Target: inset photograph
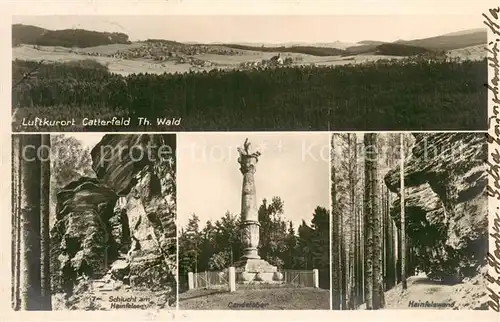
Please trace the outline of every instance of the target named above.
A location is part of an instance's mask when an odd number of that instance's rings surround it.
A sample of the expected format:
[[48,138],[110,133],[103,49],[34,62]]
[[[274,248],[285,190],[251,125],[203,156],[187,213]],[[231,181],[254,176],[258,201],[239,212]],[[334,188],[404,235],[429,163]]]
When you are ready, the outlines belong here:
[[479,6],[468,14],[420,15],[158,15],[109,16],[103,15],[14,16],[12,27],[12,130],[17,132],[216,131],[354,131],[487,130],[487,124],[487,28],[483,22],[484,7]]
[[200,133],[178,134],[178,151],[179,171],[178,176],[179,224],[179,309],[184,310],[330,310],[330,249],[329,174],[329,135],[324,133]]
[[487,156],[487,144],[485,133],[351,133],[333,134],[331,139],[332,215],[332,302],[333,310],[423,309],[488,310],[487,270],[488,232],[487,168],[485,161]]
[[176,306],[177,281],[176,216],[176,134],[113,134],[83,133],[79,134],[21,134],[12,136],[13,161],[12,168],[12,305],[14,310],[70,310],[171,309]]

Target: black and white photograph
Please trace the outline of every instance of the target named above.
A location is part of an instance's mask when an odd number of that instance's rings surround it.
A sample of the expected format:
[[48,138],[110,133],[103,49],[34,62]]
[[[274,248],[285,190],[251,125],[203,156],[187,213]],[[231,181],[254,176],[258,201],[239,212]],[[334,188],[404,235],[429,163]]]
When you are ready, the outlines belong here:
[[487,28],[483,22],[483,9],[479,1],[477,9],[465,14],[433,14],[283,15],[158,15],[112,16],[108,15],[66,16],[12,16],[12,129],[17,132],[196,131],[293,131],[486,130],[487,126]]
[[179,310],[330,310],[330,250],[329,171],[329,133],[253,133],[183,133],[178,135],[178,201],[179,297]]
[[12,308],[17,311],[112,310],[168,310],[176,307],[177,280],[176,195],[176,134],[134,134],[69,133],[65,134],[16,134],[12,137]]
[[487,310],[489,298],[487,286],[488,221],[487,172],[487,143],[485,133],[477,132],[444,132],[364,133],[334,133],[331,140],[332,260],[332,309],[337,310],[415,309],[420,310]]

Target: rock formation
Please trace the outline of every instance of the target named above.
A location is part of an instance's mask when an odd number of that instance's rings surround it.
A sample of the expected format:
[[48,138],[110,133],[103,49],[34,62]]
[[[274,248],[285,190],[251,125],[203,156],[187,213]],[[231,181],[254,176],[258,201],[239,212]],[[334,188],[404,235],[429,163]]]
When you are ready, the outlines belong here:
[[53,285],[56,291],[63,291],[70,295],[78,279],[83,276],[97,279],[110,275],[114,279],[134,287],[146,289],[153,291],[157,289],[168,290],[175,298],[176,288],[176,233],[175,218],[176,212],[175,159],[176,135],[138,134],[108,134],[91,151],[93,169],[97,178],[83,177],[65,186],[57,195],[57,207],[56,222],[52,230],[52,273],[55,277]]
[[[405,215],[407,236],[415,252],[415,259],[420,269],[426,272],[429,277],[453,283],[478,274],[478,270],[485,264],[485,258],[488,248],[487,229],[488,225],[486,188],[487,182],[486,163],[487,148],[484,134],[478,133],[414,133],[415,143],[405,163],[405,187],[406,211]],[[386,184],[392,192],[399,193],[399,166],[389,172],[385,177]],[[400,222],[399,200],[396,200],[390,213],[398,226]]]

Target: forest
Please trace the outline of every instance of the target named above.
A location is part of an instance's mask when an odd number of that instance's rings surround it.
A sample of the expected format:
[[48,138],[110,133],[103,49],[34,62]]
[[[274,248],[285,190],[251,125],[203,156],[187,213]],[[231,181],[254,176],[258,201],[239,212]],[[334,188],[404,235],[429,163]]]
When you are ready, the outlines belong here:
[[[332,279],[333,309],[356,309],[363,304],[369,309],[384,308],[384,292],[401,282],[405,282],[407,275],[414,275],[415,271],[411,255],[412,251],[411,245],[405,243],[406,239],[401,233],[401,224],[391,217],[391,209],[395,196],[386,187],[383,179],[388,170],[399,163],[401,151],[407,153],[412,142],[411,135],[399,134],[347,134],[332,135],[332,169],[331,174],[332,212]],[[403,256],[399,253],[402,249],[406,249]]]
[[71,48],[74,47],[84,48],[112,44],[126,44],[130,43],[129,36],[123,33],[109,32],[101,32],[77,29],[49,30],[34,26],[18,24],[14,24],[12,27],[12,42],[13,46],[21,44],[27,44],[43,46],[58,46]]
[[[286,220],[283,208],[284,204],[281,198],[275,197],[269,202],[264,199],[258,210],[260,229],[260,235],[259,256],[280,269],[312,270],[318,268],[320,275],[320,287],[326,289],[330,288],[329,269],[329,210],[318,206],[312,215],[311,224],[307,224],[304,219],[299,227],[294,227],[291,221]],[[203,225],[196,214],[192,214],[187,225],[179,230],[179,272],[180,282],[179,289],[183,288],[182,281],[188,272],[221,271],[240,259],[242,252],[239,230],[240,224],[240,217],[228,212],[220,219],[215,221],[208,221]]]
[[376,53],[380,55],[405,56],[409,56],[429,53],[433,52],[423,47],[411,46],[411,45],[387,43],[388,44],[381,44],[375,48]]
[[231,44],[225,45],[226,47],[238,49],[265,52],[272,52],[291,53],[304,54],[316,56],[349,56],[363,54],[371,54],[376,53],[380,55],[397,56],[410,56],[428,53],[435,53],[436,55],[441,54],[439,51],[435,51],[422,47],[415,46],[398,43],[383,43],[379,45],[359,46],[350,47],[346,50],[328,47],[305,46],[271,47],[267,47],[261,46],[261,47],[241,45]]
[[408,307],[408,303],[434,299],[455,309],[462,308],[485,309],[487,296],[484,277],[487,245],[487,209],[484,135],[479,133],[346,133],[333,135],[331,141],[332,260],[332,281],[333,309],[340,310],[398,308]]
[[[420,56],[396,61],[381,61],[359,65],[349,65],[330,67],[303,66],[257,70],[231,71],[217,70],[179,74],[134,74],[124,77],[110,72],[96,63],[41,63],[16,60],[12,62],[13,77],[12,106],[16,115],[13,125],[15,131],[23,131],[22,119],[43,116],[54,119],[69,118],[104,118],[115,116],[146,117],[154,120],[158,117],[182,117],[182,126],[176,131],[215,130],[385,130],[433,130],[480,130],[486,127],[487,91],[484,85],[487,78],[487,61],[430,60]],[[76,128],[72,131],[84,131],[120,130],[116,128]],[[155,126],[144,128],[130,126],[127,130],[160,130]],[[53,128],[42,128],[38,130],[56,131],[61,129]]]
[[271,47],[259,46],[261,47],[244,45],[232,44],[224,44],[225,48],[226,47],[243,50],[257,51],[262,52],[268,52],[291,53],[304,54],[316,56],[335,56],[340,55],[344,53],[344,51],[340,49],[328,47],[304,46],[291,46]]

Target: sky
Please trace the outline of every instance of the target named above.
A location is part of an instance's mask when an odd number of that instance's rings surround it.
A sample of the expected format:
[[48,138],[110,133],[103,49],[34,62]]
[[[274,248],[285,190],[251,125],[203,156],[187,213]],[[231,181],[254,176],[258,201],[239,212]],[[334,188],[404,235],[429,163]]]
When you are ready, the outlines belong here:
[[89,148],[91,149],[103,138],[104,134],[100,133],[68,133],[64,135],[73,137],[80,141],[84,146]]
[[[84,148],[88,148],[90,152],[103,137],[105,135],[102,133],[64,133],[63,135],[67,137],[72,137],[76,139],[81,143]],[[61,149],[54,151],[55,155],[52,157],[58,158],[62,158],[66,156],[71,156],[67,153],[75,153],[72,147],[61,145],[56,148]],[[88,156],[82,155],[76,156],[86,159]],[[75,157],[73,154],[71,157]]]
[[186,42],[211,43],[215,42],[232,43],[285,43],[289,42],[328,43],[338,41],[352,43],[364,40],[393,41],[401,39],[406,40],[430,37],[469,29],[484,28],[482,12],[478,10],[469,14],[455,14],[445,15],[441,13],[433,15],[365,15],[217,15],[158,15],[112,16],[108,15],[68,16],[12,16],[13,23],[29,24],[49,29],[60,29],[77,28],[90,30],[127,33],[132,41],[153,38],[165,39]]
[[319,206],[329,209],[330,190],[329,175],[329,135],[325,133],[259,133],[226,132],[228,133],[183,133],[177,136],[177,210],[179,227],[185,227],[193,212],[200,218],[200,226],[204,226],[207,220],[214,221],[221,218],[227,211],[239,216],[241,211],[241,194],[243,177],[239,170],[237,146],[242,146],[246,137],[251,142],[250,153],[258,149],[262,153],[256,166],[255,181],[258,206],[264,198],[269,200],[278,195],[284,202],[284,215],[287,220],[291,220],[296,228],[304,219],[309,225],[314,209]]

